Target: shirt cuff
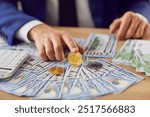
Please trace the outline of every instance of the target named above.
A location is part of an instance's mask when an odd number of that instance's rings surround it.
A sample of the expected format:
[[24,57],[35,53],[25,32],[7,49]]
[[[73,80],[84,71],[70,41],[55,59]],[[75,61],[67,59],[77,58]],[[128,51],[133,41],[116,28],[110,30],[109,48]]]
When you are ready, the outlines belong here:
[[146,17],[139,13],[136,13],[137,16],[141,18],[144,22],[148,23],[148,21]]
[[34,20],[32,21],[31,21],[25,24],[16,32],[15,37],[22,41],[27,42],[25,43],[31,44],[31,42],[29,38],[28,37],[28,32],[34,27],[40,24],[42,24],[44,23],[38,20]]

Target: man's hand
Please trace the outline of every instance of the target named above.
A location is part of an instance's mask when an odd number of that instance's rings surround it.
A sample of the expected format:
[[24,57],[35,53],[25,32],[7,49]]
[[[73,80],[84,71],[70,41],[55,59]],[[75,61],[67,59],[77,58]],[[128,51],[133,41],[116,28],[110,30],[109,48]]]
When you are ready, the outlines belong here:
[[67,46],[70,50],[72,52],[76,52],[78,51],[83,52],[83,49],[75,43],[70,35],[66,32],[54,29],[49,26],[45,24],[41,24],[34,27],[29,31],[28,36],[30,39],[34,40],[37,48],[39,52],[39,55],[43,61],[53,60],[57,60],[62,61],[64,59],[64,55],[63,46]]
[[149,32],[149,30],[148,32],[150,26],[148,26],[150,25],[146,22],[136,14],[132,12],[126,12],[122,17],[115,20],[113,22],[110,26],[110,31],[111,33],[115,33],[117,38],[120,39],[138,38],[143,38],[147,36]]

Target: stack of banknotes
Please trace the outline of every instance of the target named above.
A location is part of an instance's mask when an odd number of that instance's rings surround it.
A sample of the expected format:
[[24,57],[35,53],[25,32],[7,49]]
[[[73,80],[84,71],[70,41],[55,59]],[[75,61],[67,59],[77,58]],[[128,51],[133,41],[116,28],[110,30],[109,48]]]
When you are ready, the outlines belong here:
[[113,62],[119,64],[123,64],[135,67],[137,72],[142,72],[146,74],[146,76],[150,76],[150,41],[142,40],[127,40],[124,44],[120,50],[115,56],[113,60]]
[[[26,45],[24,44],[16,46],[11,47],[6,44],[5,44],[0,41],[0,48],[21,50],[30,52],[32,54],[29,58],[21,67],[16,73],[13,77],[7,78],[9,79],[0,80],[0,90],[19,96],[28,96],[32,99],[90,99],[94,98],[98,96],[98,97],[112,93],[120,93],[122,92],[131,86],[137,83],[142,80],[143,80],[143,78],[126,70],[111,63],[107,61],[100,59],[96,59],[92,62],[87,56],[83,56],[84,61],[83,64],[77,67],[68,64],[67,60],[65,60],[61,62],[56,61],[44,62],[39,59],[34,53],[37,51],[35,47],[36,46]],[[54,75],[50,73],[49,73],[48,69],[52,67],[59,67],[63,68],[65,72],[63,74],[59,75]],[[81,39],[76,39],[76,42],[82,46],[82,47],[86,48],[86,41]],[[66,50],[66,54],[67,56],[67,52]]]
[[[28,96],[33,98],[31,99],[90,99],[99,96],[101,96],[112,93],[120,93],[125,90],[129,87],[142,80],[144,79],[140,77],[107,61],[101,59],[97,59],[93,61],[86,59],[83,64],[77,67],[69,65],[67,61],[59,62],[53,61],[55,62],[43,62],[36,57],[35,56],[31,56],[27,61],[19,70],[14,76],[8,79],[2,80],[0,82],[0,89],[9,93],[19,96]],[[54,66],[61,67],[65,69],[64,73],[60,75],[55,75],[51,74],[48,72],[48,68],[50,68]]]

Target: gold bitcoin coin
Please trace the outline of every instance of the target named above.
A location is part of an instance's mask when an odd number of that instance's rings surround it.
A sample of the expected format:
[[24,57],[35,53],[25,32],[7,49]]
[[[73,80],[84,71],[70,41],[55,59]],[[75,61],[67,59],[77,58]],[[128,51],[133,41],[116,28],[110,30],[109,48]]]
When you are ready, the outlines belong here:
[[48,72],[54,75],[60,75],[64,73],[65,69],[61,67],[57,67],[55,66],[50,68],[49,67]]
[[68,63],[74,66],[78,66],[82,64],[83,60],[82,59],[82,55],[78,52],[75,53],[71,52],[68,54]]

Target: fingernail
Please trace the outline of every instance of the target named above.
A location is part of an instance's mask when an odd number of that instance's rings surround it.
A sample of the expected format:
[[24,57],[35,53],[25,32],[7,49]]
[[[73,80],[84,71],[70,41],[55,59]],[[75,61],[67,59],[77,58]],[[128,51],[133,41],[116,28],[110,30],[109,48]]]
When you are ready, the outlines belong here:
[[78,48],[77,47],[73,47],[72,50],[72,52],[78,52]]

